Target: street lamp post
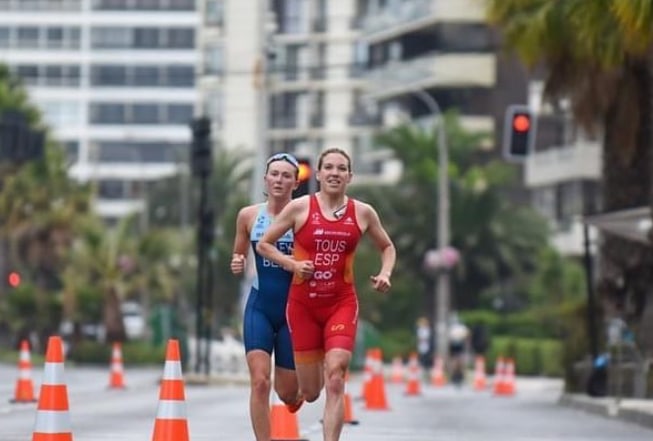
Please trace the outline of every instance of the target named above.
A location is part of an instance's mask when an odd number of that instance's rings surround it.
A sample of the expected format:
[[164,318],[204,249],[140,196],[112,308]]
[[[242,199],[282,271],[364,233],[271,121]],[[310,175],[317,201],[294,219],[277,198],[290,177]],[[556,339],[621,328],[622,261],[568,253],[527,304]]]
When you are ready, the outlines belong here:
[[[448,148],[443,114],[436,100],[423,90],[417,89],[412,91],[414,95],[423,101],[430,111],[437,119],[438,128],[437,132],[438,156],[438,166],[439,170],[438,183],[437,244],[441,256],[449,245],[450,237],[450,202],[448,172]],[[434,330],[436,338],[436,348],[437,354],[446,366],[448,359],[448,321],[450,297],[450,284],[448,268],[444,266],[439,270],[434,295]]]
[[[437,136],[438,160],[439,173],[438,180],[437,245],[439,254],[444,260],[445,250],[449,248],[450,236],[450,202],[448,172],[448,148],[443,114],[439,105],[433,97],[421,89],[412,89],[408,91],[421,100],[435,117],[438,125]],[[450,296],[450,284],[448,266],[443,264],[439,269],[437,275],[437,282],[434,287],[434,310],[433,314],[434,322],[434,331],[436,346],[436,353],[446,366],[448,359],[448,323]]]

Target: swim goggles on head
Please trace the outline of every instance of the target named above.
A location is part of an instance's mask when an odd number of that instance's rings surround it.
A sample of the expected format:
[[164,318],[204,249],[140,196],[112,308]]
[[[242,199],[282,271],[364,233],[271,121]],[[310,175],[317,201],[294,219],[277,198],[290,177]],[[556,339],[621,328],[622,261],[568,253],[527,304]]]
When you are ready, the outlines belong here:
[[281,161],[285,161],[289,163],[295,167],[295,168],[299,168],[299,163],[297,159],[292,155],[288,153],[278,153],[269,157],[266,163],[266,166],[269,166],[272,162]]

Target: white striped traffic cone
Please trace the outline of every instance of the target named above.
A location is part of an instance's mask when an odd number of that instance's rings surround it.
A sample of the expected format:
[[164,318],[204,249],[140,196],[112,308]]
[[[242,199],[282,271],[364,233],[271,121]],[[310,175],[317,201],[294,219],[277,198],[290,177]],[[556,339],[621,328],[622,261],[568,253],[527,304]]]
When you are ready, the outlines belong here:
[[69,411],[67,387],[64,381],[64,369],[63,346],[61,338],[57,336],[51,336],[48,341],[42,384],[41,385],[35,425],[33,433],[32,441],[73,441]]
[[116,389],[125,389],[123,361],[122,358],[121,344],[118,342],[114,342],[112,348],[111,364],[110,369],[111,369],[109,383],[109,388]]
[[175,339],[169,339],[167,344],[163,378],[161,382],[160,389],[158,409],[153,432],[152,441],[189,441],[189,436],[185,400],[185,391],[180,358],[179,342]]
[[31,368],[32,368],[30,355],[29,344],[27,340],[22,340],[20,348],[18,367],[19,371],[19,375],[15,387],[14,398],[9,401],[13,403],[27,403],[36,402],[33,384],[31,377]]

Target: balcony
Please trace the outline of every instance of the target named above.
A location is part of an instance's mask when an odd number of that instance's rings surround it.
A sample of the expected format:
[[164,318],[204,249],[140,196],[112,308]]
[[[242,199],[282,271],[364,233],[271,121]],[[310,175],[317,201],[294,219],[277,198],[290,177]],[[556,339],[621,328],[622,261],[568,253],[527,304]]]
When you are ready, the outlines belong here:
[[370,43],[389,39],[402,34],[431,24],[440,21],[467,21],[482,22],[485,20],[483,7],[476,0],[411,0],[409,1],[396,1],[377,12],[369,14],[360,20],[360,25],[363,36]]
[[443,55],[431,54],[418,58],[391,62],[379,68],[372,69],[366,76],[370,83],[370,93],[374,98],[383,99],[405,94],[410,90],[442,86],[454,87],[459,86],[470,86],[493,87],[496,82],[496,57],[492,54],[449,54]]
[[602,162],[600,145],[595,142],[584,141],[568,146],[556,148],[532,154],[528,157],[525,163],[525,183],[527,187],[534,187],[554,184],[560,182],[583,179],[599,179],[601,175]]

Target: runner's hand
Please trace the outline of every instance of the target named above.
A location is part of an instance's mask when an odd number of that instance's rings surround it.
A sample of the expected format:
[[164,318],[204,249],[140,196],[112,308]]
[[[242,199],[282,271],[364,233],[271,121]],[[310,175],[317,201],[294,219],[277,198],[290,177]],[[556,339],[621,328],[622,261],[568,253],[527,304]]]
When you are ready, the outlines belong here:
[[377,291],[384,293],[390,289],[391,285],[390,281],[388,276],[384,274],[379,274],[375,276],[369,276],[372,283],[373,288]]
[[296,261],[294,264],[293,272],[303,279],[307,280],[311,278],[313,274],[315,269],[312,260],[304,260],[302,261]]
[[233,274],[241,274],[244,270],[245,266],[245,262],[246,260],[244,255],[240,254],[233,254],[230,266],[231,270]]

